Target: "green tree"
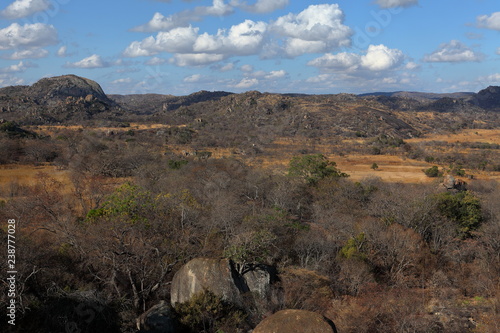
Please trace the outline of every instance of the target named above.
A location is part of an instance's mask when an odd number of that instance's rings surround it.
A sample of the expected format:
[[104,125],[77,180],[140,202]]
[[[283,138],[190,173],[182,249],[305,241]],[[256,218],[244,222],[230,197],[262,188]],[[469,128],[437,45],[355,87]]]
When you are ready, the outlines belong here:
[[302,178],[310,185],[316,185],[321,179],[329,177],[339,178],[342,177],[348,177],[349,175],[340,171],[340,170],[336,168],[336,163],[328,160],[323,154],[310,154],[312,155],[296,156],[290,160],[288,172],[289,176]]
[[437,166],[432,166],[431,168],[425,169],[422,171],[427,175],[425,176],[432,177],[437,177],[442,176],[442,172],[440,172]]
[[376,170],[379,168],[378,164],[374,162],[371,166],[371,169]]
[[457,233],[462,238],[468,238],[472,236],[472,232],[478,229],[483,219],[480,200],[469,191],[465,191],[456,193],[446,192],[438,194],[435,197],[437,201],[437,207],[439,212],[444,216],[457,223]]

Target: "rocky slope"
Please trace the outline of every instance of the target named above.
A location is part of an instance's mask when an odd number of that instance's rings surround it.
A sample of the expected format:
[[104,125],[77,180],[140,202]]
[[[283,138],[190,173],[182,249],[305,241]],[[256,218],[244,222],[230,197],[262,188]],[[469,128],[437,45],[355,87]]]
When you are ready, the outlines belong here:
[[138,95],[106,95],[97,82],[73,75],[64,76],[42,79],[31,86],[6,87],[0,89],[0,119],[15,121],[21,124],[52,124],[56,123],[77,124],[87,123],[103,125],[121,122],[141,122],[145,121],[187,126],[191,132],[205,132],[204,138],[212,136],[215,145],[221,136],[225,136],[227,142],[262,141],[270,140],[274,137],[297,136],[312,138],[337,136],[352,137],[376,137],[380,135],[403,138],[413,137],[429,130],[439,130],[452,131],[463,127],[495,126],[500,120],[500,87],[489,87],[476,94],[470,93],[437,94],[405,92],[358,95],[343,94],[331,95],[274,94],[251,91],[241,94],[202,91],[186,96],[179,96],[152,94]]

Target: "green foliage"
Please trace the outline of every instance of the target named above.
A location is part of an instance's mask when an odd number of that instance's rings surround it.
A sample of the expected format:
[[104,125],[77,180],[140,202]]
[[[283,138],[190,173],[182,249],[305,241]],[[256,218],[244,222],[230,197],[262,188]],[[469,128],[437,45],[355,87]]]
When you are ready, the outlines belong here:
[[462,176],[462,178],[466,174],[464,169],[463,169],[461,164],[452,164],[454,165],[450,165],[450,174],[457,176]]
[[100,208],[90,210],[85,218],[89,222],[94,222],[99,218],[118,218],[123,219],[131,223],[143,222],[147,222],[148,219],[147,212],[155,208],[155,201],[152,194],[138,186],[127,182],[115,190],[107,199]]
[[169,160],[168,163],[169,168],[174,170],[178,170],[182,168],[182,167],[188,163],[188,161],[186,160]]
[[183,332],[212,332],[237,331],[237,328],[243,325],[245,320],[245,314],[234,306],[225,301],[220,297],[209,291],[205,291],[195,295],[187,302],[175,306],[175,311],[178,315],[179,321],[184,327]]
[[435,161],[435,158],[432,156],[427,156],[426,155],[425,160],[427,163],[431,163],[431,162]]
[[329,161],[323,154],[310,154],[312,155],[296,156],[290,160],[288,172],[289,176],[301,178],[305,180],[310,185],[316,185],[321,179],[329,177],[337,178],[350,176],[336,168],[336,163]]
[[422,171],[427,175],[425,176],[432,177],[441,177],[443,174],[443,172],[440,172],[437,166],[432,166],[431,168],[425,169]]
[[375,144],[376,143],[381,146],[398,147],[399,147],[407,143],[403,140],[403,139],[383,134],[376,138]]
[[376,170],[379,168],[378,164],[374,162],[371,166],[371,169]]
[[483,220],[480,200],[469,191],[465,191],[457,193],[445,192],[435,195],[438,211],[444,216],[457,223],[457,233],[462,238],[470,238],[473,231],[478,229]]
[[347,241],[346,245],[343,246],[339,252],[340,256],[346,259],[354,259],[365,260],[367,255],[363,253],[366,241],[365,233],[361,233],[356,236],[351,238]]

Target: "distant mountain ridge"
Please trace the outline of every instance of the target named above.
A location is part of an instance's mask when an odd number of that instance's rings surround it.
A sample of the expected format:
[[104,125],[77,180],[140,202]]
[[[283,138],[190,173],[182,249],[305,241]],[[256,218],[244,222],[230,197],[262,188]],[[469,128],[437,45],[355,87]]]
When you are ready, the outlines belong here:
[[443,98],[466,99],[471,98],[476,94],[472,92],[465,92],[443,93],[435,93],[421,92],[399,91],[393,92],[378,92],[359,94],[358,97],[375,96],[396,97],[409,98],[421,101],[437,100]]
[[126,122],[154,122],[189,126],[193,131],[209,130],[231,136],[233,130],[252,138],[254,133],[278,133],[282,135],[295,135],[317,137],[325,134],[345,136],[375,136],[383,134],[405,138],[414,136],[421,132],[439,128],[450,129],[477,125],[484,126],[500,117],[500,87],[491,86],[476,93],[463,92],[444,94],[399,91],[395,92],[360,94],[337,94],[323,95],[263,93],[252,91],[238,94],[221,91],[201,91],[185,96],[154,94],[107,95],[97,82],[74,75],[64,75],[50,78],[44,78],[30,86],[15,86],[0,88],[0,118],[26,125],[57,124],[91,124],[108,125]]

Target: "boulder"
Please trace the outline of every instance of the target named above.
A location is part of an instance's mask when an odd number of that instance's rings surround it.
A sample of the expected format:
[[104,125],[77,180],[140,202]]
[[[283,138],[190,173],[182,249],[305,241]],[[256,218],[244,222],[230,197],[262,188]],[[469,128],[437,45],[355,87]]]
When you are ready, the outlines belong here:
[[231,260],[223,259],[195,258],[184,265],[174,276],[171,286],[171,303],[173,307],[178,303],[183,303],[190,300],[194,295],[205,291],[209,291],[229,302],[239,306],[243,305],[243,295],[250,292],[263,300],[271,298],[272,284],[275,278],[274,271],[271,267],[264,265],[258,265],[245,270],[241,275]]
[[235,275],[235,271],[229,259],[221,259],[195,258],[184,265],[174,276],[171,287],[171,303],[173,306],[177,303],[183,303],[189,301],[191,297],[206,290],[210,291],[228,301],[235,304],[241,304],[240,292],[242,288],[241,280]]
[[338,333],[332,321],[317,313],[309,311],[288,309],[279,311],[262,321],[253,331],[253,333],[288,333],[292,332],[297,333]]
[[137,320],[137,328],[140,333],[176,333],[175,324],[172,311],[170,305],[165,302],[166,301],[161,301],[160,303],[154,306],[140,316]]

